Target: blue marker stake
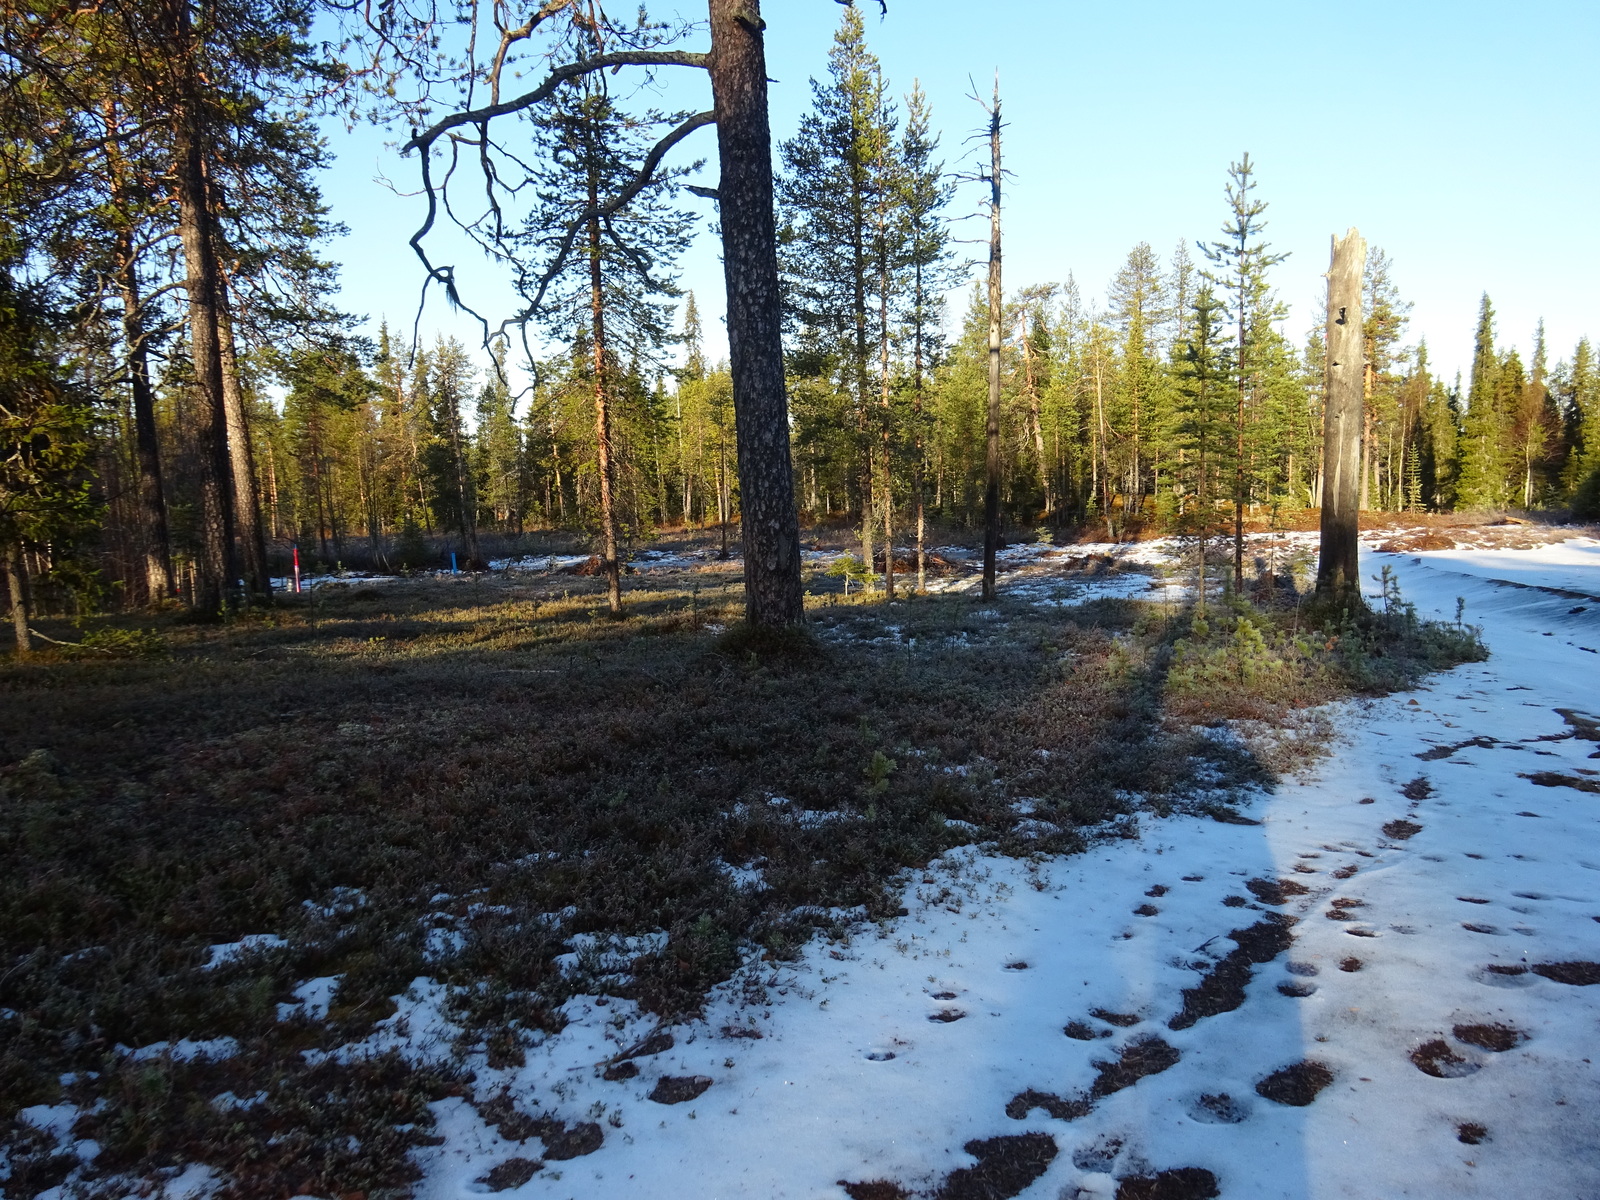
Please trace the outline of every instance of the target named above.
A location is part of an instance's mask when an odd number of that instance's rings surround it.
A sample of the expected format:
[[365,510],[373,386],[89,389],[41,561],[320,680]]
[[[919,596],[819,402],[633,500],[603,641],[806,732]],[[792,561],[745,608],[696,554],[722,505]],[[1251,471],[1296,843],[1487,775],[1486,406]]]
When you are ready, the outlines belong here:
[[452,551],[450,556],[451,562],[451,571],[453,575],[459,573],[457,565],[457,559],[456,552]]

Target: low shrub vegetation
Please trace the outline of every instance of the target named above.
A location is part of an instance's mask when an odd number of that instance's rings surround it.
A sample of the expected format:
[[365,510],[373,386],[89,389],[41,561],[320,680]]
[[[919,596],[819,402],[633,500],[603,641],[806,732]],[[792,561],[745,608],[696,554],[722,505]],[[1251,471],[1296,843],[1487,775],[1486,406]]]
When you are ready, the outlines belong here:
[[[57,656],[0,672],[0,1120],[14,1188],[71,1180],[89,1191],[187,1161],[216,1166],[236,1196],[404,1191],[409,1148],[429,1137],[428,1098],[472,1092],[467,1060],[516,1064],[530,1039],[561,1028],[560,1005],[577,992],[622,995],[665,1017],[689,1013],[749,955],[786,958],[850,913],[894,917],[904,871],[973,841],[1015,855],[1071,853],[1097,838],[1134,835],[1143,811],[1236,814],[1250,787],[1272,785],[1271,762],[1205,727],[1236,718],[1270,721],[1339,696],[1404,687],[1425,672],[1483,655],[1471,628],[1423,623],[1395,597],[1379,611],[1312,616],[1290,596],[1214,605],[1207,616],[1122,599],[1062,608],[923,596],[888,605],[817,595],[808,629],[774,637],[738,626],[727,568],[635,584],[625,620],[602,616],[593,579],[565,577],[417,580],[321,591],[220,627],[169,623],[153,631],[88,630],[82,640],[121,654]],[[362,1046],[419,977],[442,985],[459,1032],[451,1058],[424,1063]],[[103,1146],[94,1165],[78,1164],[18,1116],[27,1105],[78,1103],[79,1133]],[[307,980],[332,978],[325,1017],[295,994]]]

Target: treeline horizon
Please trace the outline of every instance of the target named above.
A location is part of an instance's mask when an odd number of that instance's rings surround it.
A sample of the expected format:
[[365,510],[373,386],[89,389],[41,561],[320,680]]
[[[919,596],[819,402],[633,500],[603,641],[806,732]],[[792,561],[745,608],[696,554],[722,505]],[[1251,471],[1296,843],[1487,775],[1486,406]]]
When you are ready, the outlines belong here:
[[[517,318],[557,349],[526,365],[534,384],[515,398],[508,387],[509,337],[477,350],[435,335],[408,346],[386,326],[370,341],[334,305],[337,266],[325,257],[334,226],[312,180],[327,157],[293,98],[338,85],[341,69],[305,38],[314,5],[262,0],[215,27],[41,24],[28,54],[6,46],[32,90],[11,96],[7,219],[0,228],[0,367],[22,400],[5,413],[8,465],[0,475],[0,529],[15,597],[36,589],[83,609],[182,598],[206,614],[269,590],[286,545],[328,566],[358,553],[379,570],[429,566],[445,537],[466,565],[483,565],[479,536],[557,529],[594,540],[619,611],[618,550],[668,528],[734,526],[741,515],[733,375],[705,357],[698,304],[676,284],[694,215],[673,207],[683,169],[635,180],[633,165],[680,115],[633,111],[590,73],[528,110],[527,211],[468,222],[508,267],[527,306]],[[1247,154],[1228,167],[1216,238],[1161,253],[1136,244],[1093,308],[1076,281],[1011,289],[1000,308],[999,498],[1005,526],[1028,533],[1096,530],[1110,540],[1155,531],[1212,537],[1321,503],[1323,318],[1300,341],[1289,336],[1256,166]],[[798,132],[774,148],[777,237],[795,504],[807,521],[854,526],[861,560],[893,591],[894,546],[914,545],[920,585],[930,526],[978,529],[985,490],[990,307],[980,288],[954,320],[943,299],[960,283],[948,208],[967,179],[946,167],[929,101],[915,84],[898,98],[869,47],[860,12],[848,6]],[[1490,297],[1483,296],[1467,377],[1437,377],[1384,252],[1367,259],[1362,327],[1366,358],[1361,508],[1395,512],[1547,510],[1600,517],[1600,384],[1591,341],[1550,349],[1540,327],[1527,354],[1499,342]],[[569,53],[595,53],[603,32],[577,23]],[[640,25],[651,47],[677,32]]]

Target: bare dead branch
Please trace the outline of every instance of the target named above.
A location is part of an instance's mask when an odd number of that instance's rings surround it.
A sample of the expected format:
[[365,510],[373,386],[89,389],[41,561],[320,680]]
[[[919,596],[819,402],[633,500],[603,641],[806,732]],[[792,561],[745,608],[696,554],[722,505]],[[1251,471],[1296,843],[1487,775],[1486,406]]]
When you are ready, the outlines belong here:
[[454,113],[413,136],[401,149],[402,153],[431,147],[432,143],[451,129],[468,124],[480,125],[494,118],[524,110],[547,99],[561,84],[597,71],[620,66],[685,66],[705,68],[709,59],[705,53],[669,51],[617,51],[555,68],[543,83],[532,90],[510,100],[476,109]]
[[[508,54],[514,44],[530,37],[537,27],[546,20],[573,5],[576,0],[548,0],[545,4],[522,25],[514,29],[503,30],[501,42],[488,75],[491,87],[491,104],[498,104],[501,74]],[[498,25],[498,12],[495,19]]]
[[645,159],[633,180],[614,197],[603,205],[587,209],[569,222],[555,259],[542,275],[535,296],[528,306],[528,312],[538,312],[550,285],[564,268],[578,233],[591,220],[597,217],[608,218],[626,205],[650,182],[663,157],[674,146],[698,128],[715,123],[715,113],[708,111],[692,116],[660,140]]

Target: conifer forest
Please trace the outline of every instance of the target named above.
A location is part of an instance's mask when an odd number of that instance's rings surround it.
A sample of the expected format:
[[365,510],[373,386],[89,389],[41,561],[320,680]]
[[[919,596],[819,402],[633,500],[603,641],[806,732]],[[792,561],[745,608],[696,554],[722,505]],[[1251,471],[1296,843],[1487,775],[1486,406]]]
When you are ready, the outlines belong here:
[[[1600,1195],[1588,1047],[1600,1001],[1594,852],[1600,587],[1600,362],[1581,313],[1505,296],[1546,200],[1584,177],[1529,181],[1526,230],[1486,223],[1459,253],[1449,322],[1411,244],[1475,195],[1387,169],[1394,210],[1364,202],[1308,241],[1296,210],[1342,202],[1380,124],[1328,116],[1326,163],[1289,181],[1269,86],[1249,106],[1188,83],[1173,112],[1075,87],[1081,47],[1044,62],[1048,38],[1135,19],[1015,1],[958,15],[1013,30],[1017,67],[973,59],[952,92],[950,0],[690,0],[634,9],[593,0],[0,0],[0,863],[0,1196],[47,1200],[392,1200],[479,1195],[1143,1200]],[[1284,20],[1308,93],[1424,16],[1479,53],[1493,38],[1477,19],[1423,3],[1313,57],[1307,14],[1238,19],[1246,42]],[[1072,213],[1163,205],[1121,178],[1166,153],[1174,222],[1110,247]],[[1182,42],[1193,14],[1161,0],[1148,45]],[[1157,97],[1179,95],[1132,43],[1114,46]],[[1170,147],[1242,134],[1202,172]],[[1418,155],[1448,130],[1417,100]],[[1105,162],[1092,126],[1114,128],[1129,161]],[[798,56],[800,12],[833,28]],[[1555,40],[1600,47],[1589,14]],[[1060,96],[1039,114],[1040,77],[1061,71]]]
[[[8,14],[6,301],[9,404],[4,540],[47,604],[137,606],[170,596],[216,612],[285,578],[294,545],[307,566],[395,570],[483,562],[482,537],[509,548],[531,530],[570,530],[596,547],[645,545],[658,529],[736,526],[741,503],[731,369],[705,352],[702,309],[675,285],[676,263],[694,227],[665,157],[634,187],[641,163],[684,116],[641,109],[587,74],[506,115],[533,149],[506,150],[488,122],[479,165],[453,162],[431,221],[459,218],[512,277],[523,306],[476,344],[387,325],[369,337],[337,305],[337,237],[317,185],[329,153],[309,115],[315,103],[420,112],[446,85],[425,76],[425,13],[358,28],[340,57],[312,37],[312,22],[361,16],[307,6],[241,4],[207,17],[32,6]],[[1075,278],[1010,290],[1000,310],[1000,504],[1008,530],[1096,531],[1104,540],[1231,519],[1235,505],[1264,526],[1321,503],[1323,313],[1291,312],[1275,286],[1268,177],[1247,154],[1218,167],[1214,227],[1172,247],[1133,246],[1096,303]],[[848,7],[799,129],[772,147],[794,500],[805,521],[853,525],[867,558],[888,538],[982,525],[989,310],[952,231],[961,173],[951,138],[914,82],[887,80],[868,43],[866,14]],[[1469,373],[1446,378],[1434,369],[1388,255],[1375,248],[1364,275],[1365,408],[1360,507],[1383,512],[1594,510],[1600,463],[1600,388],[1592,345],[1507,344],[1489,295],[1481,300]],[[552,53],[643,55],[678,31],[573,23]],[[39,435],[52,447],[39,459],[20,448]],[[453,290],[447,269],[426,281]]]

